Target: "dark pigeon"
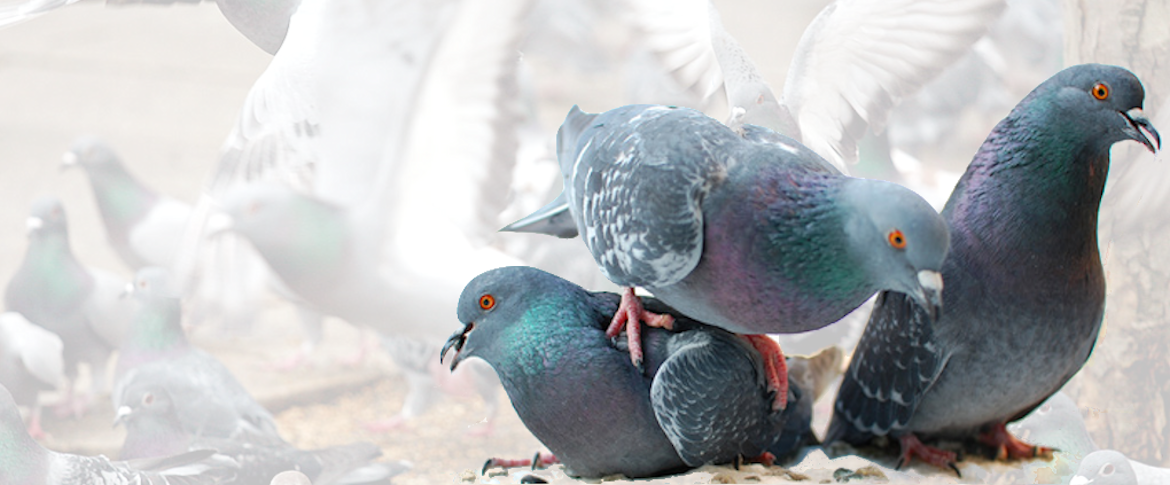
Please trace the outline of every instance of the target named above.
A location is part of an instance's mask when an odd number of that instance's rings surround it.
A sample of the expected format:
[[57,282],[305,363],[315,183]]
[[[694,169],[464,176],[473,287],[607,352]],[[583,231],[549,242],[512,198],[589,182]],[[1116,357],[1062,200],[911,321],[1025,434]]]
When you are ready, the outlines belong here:
[[0,483],[18,485],[114,485],[118,484],[185,485],[214,484],[225,483],[235,476],[238,465],[230,459],[209,450],[196,451],[154,459],[114,462],[103,456],[90,457],[56,452],[44,448],[27,434],[13,398],[6,388],[0,385],[0,451]]
[[1086,362],[1100,329],[1105,301],[1105,283],[1097,242],[1097,214],[1109,167],[1109,147],[1122,140],[1136,140],[1153,151],[1161,141],[1156,130],[1140,113],[1145,91],[1133,73],[1119,67],[1091,64],[1066,68],[1036,88],[992,131],[960,180],[943,211],[951,233],[951,249],[942,271],[947,287],[942,297],[946,312],[933,325],[925,312],[901,294],[882,292],[840,389],[826,441],[840,440],[859,445],[881,436],[900,439],[903,463],[916,455],[936,465],[954,467],[955,453],[922,445],[917,436],[966,441],[976,437],[1000,457],[1025,458],[1052,451],[1022,442],[1009,434],[1004,425],[1025,416],[1064,385]]
[[257,402],[222,363],[209,354],[191,345],[186,338],[180,322],[181,310],[175,286],[165,268],[147,267],[138,271],[130,288],[133,298],[140,303],[121,348],[115,387],[112,397],[114,409],[127,405],[128,393],[137,387],[158,385],[166,390],[176,403],[175,411],[186,432],[196,436],[227,439],[251,439],[257,441],[280,441],[273,416]]
[[[647,306],[676,316],[676,333],[654,328],[645,334],[645,374],[631,364],[623,340],[606,338],[605,330],[622,297],[614,293],[591,293],[570,282],[531,267],[505,267],[483,273],[468,284],[460,297],[458,314],[465,327],[450,337],[443,351],[455,347],[451,368],[474,356],[487,361],[496,371],[521,420],[574,475],[591,478],[619,474],[634,478],[676,473],[708,463],[727,463],[742,458],[755,458],[767,451],[784,455],[793,450],[773,448],[782,432],[809,433],[808,413],[797,416],[771,408],[775,391],[769,390],[764,379],[762,358],[744,338],[692,321],[650,298]],[[801,391],[794,387],[789,396],[789,409],[800,409]]]
[[91,365],[93,381],[90,392],[105,390],[107,361],[125,332],[126,321],[133,308],[131,302],[118,298],[125,281],[113,274],[83,266],[73,254],[69,242],[66,214],[59,200],[45,196],[34,202],[27,222],[29,245],[19,268],[9,281],[5,294],[6,310],[20,313],[28,320],[58,335],[62,341],[66,377],[71,381],[65,384],[65,403],[75,415],[80,414],[88,404],[74,396],[72,381],[77,377],[77,365],[83,362]]
[[192,210],[190,205],[158,193],[147,187],[127,170],[120,158],[109,145],[94,136],[77,138],[64,157],[63,167],[79,167],[84,170],[91,185],[109,242],[126,265],[135,270],[147,265],[171,267],[181,246],[183,234]]
[[[821,328],[842,318],[880,289],[904,292],[936,313],[942,283],[937,274],[947,249],[947,232],[941,217],[919,195],[893,183],[847,177],[818,155],[790,138],[750,124],[736,131],[694,110],[635,104],[594,116],[572,108],[558,134],[558,149],[565,190],[556,202],[507,229],[522,230],[537,225],[543,233],[579,234],[610,281],[628,288],[609,332],[612,337],[624,323],[634,346],[639,318],[656,327],[664,322],[639,308],[631,287],[641,286],[689,317],[735,332],[750,334],[802,332]],[[562,218],[567,210],[574,225],[555,232],[540,221]],[[783,371],[771,378],[783,396]]]
[[255,442],[244,439],[228,439],[194,436],[185,427],[178,412],[178,407],[163,384],[137,383],[126,389],[123,406],[117,410],[117,422],[126,425],[127,435],[122,450],[122,458],[163,456],[201,449],[214,449],[238,462],[241,470],[233,483],[248,484],[267,483],[280,473],[289,470],[298,470],[305,473],[316,485],[337,484],[364,484],[389,483],[391,477],[407,470],[410,466],[401,462],[371,463],[383,453],[376,445],[369,443],[357,443],[314,450],[301,450],[282,440]]

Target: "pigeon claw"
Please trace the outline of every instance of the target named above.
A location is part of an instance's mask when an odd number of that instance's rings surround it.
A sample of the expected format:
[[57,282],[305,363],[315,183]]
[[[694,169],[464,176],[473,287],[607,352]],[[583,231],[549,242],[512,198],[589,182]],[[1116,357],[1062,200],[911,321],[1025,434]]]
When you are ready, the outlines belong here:
[[958,456],[956,453],[925,445],[914,434],[906,434],[898,437],[901,449],[901,455],[895,469],[899,469],[904,465],[909,464],[915,456],[925,462],[940,468],[948,468],[955,472],[958,477],[962,477],[961,473],[956,464]]
[[996,423],[979,435],[978,440],[995,451],[995,459],[999,461],[1034,458],[1038,457],[1051,459],[1055,450],[1054,448],[1034,445],[1024,442],[1013,436],[1008,432],[1004,423]]
[[632,363],[639,371],[643,371],[643,352],[641,344],[641,329],[640,324],[644,323],[649,326],[672,330],[674,319],[670,314],[658,314],[647,311],[643,306],[640,299],[634,292],[633,287],[627,287],[623,294],[619,307],[606,331],[607,338],[616,338],[624,328],[626,332],[627,342]]
[[786,361],[778,342],[766,335],[760,334],[753,335],[741,335],[760,353],[763,362],[765,378],[770,390],[775,390],[772,411],[780,411],[785,409],[787,405],[789,385]]
[[529,467],[534,470],[554,464],[559,463],[559,459],[551,453],[537,452],[531,459],[518,459],[490,458],[486,460],[481,471],[481,475],[486,475],[489,469],[498,467],[503,469],[519,467]]

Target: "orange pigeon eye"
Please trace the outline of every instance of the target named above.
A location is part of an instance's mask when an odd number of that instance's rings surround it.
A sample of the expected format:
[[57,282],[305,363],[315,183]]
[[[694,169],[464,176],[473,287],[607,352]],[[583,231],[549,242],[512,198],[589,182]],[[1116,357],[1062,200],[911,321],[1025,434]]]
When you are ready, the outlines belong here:
[[479,306],[484,310],[489,310],[494,307],[496,302],[494,297],[490,294],[486,294],[481,296],[479,300]]
[[1104,100],[1109,97],[1110,92],[1109,88],[1106,84],[1102,83],[1098,83],[1092,88],[1091,92],[1094,97],[1099,100]]
[[889,245],[897,249],[904,249],[906,246],[906,241],[905,237],[901,231],[896,228],[888,233],[887,237]]

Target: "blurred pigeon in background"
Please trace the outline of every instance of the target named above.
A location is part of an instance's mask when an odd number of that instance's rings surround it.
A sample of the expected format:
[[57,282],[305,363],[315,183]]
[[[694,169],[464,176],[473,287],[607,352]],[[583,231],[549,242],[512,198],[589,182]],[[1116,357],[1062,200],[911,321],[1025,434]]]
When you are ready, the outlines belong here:
[[[787,396],[789,412],[773,409],[774,390],[767,388],[762,357],[745,339],[676,314],[676,332],[652,330],[646,334],[646,373],[630,364],[627,350],[605,336],[605,330],[622,297],[612,293],[591,293],[573,283],[531,267],[506,267],[488,271],[469,282],[460,298],[458,314],[465,327],[451,336],[443,350],[454,348],[452,370],[473,356],[485,360],[496,370],[521,420],[575,476],[596,477],[619,474],[634,478],[667,474],[709,463],[728,463],[740,458],[762,458],[765,451],[784,456],[796,450],[773,448],[782,431],[811,438],[809,407],[797,403],[812,400],[797,387]],[[646,300],[649,307],[666,313],[671,310],[655,300]],[[788,444],[795,447],[807,442],[797,438]],[[513,465],[508,460],[488,464]]]
[[0,386],[0,449],[6,450],[0,456],[0,483],[11,484],[97,485],[134,484],[155,484],[192,485],[225,483],[234,476],[238,465],[233,461],[210,450],[197,451],[147,460],[113,462],[104,456],[89,457],[55,452],[44,448],[24,432],[24,425],[12,396],[5,387]]
[[79,167],[83,169],[90,183],[111,246],[127,266],[134,270],[147,266],[171,267],[175,260],[192,209],[189,204],[161,195],[144,185],[128,171],[112,148],[96,137],[86,136],[77,139],[64,157],[63,168]]
[[293,470],[282,472],[273,477],[273,478],[269,485],[312,485],[311,480],[303,473]]
[[122,406],[117,409],[116,423],[124,424],[128,432],[121,453],[122,459],[164,456],[202,449],[213,449],[239,463],[240,469],[233,483],[248,484],[266,483],[284,470],[304,470],[316,484],[361,484],[388,483],[391,477],[410,468],[403,462],[373,463],[383,453],[376,445],[369,443],[356,443],[313,450],[300,450],[280,439],[251,440],[246,437],[228,439],[194,435],[186,429],[175,402],[163,383],[152,385],[144,383],[127,389]]
[[948,288],[943,294],[944,313],[936,322],[902,294],[882,293],[840,390],[827,440],[864,444],[879,435],[899,438],[902,464],[917,456],[939,467],[955,468],[956,453],[923,445],[916,436],[965,439],[976,437],[1001,458],[1026,458],[1051,453],[1051,448],[1029,445],[1012,436],[1004,425],[1028,414],[1068,381],[1084,364],[1096,340],[1103,315],[1105,288],[1097,241],[1097,213],[1108,172],[1110,146],[1122,140],[1136,140],[1154,152],[1161,139],[1141,111],[1144,93],[1141,83],[1129,70],[1090,63],[1065,69],[1036,88],[992,131],[955,189],[942,214],[948,220],[953,245],[942,272]]
[[41,426],[41,408],[38,397],[41,392],[59,389],[65,382],[62,340],[57,335],[29,322],[20,313],[6,312],[0,315],[0,384],[9,389],[17,405],[29,408],[28,434],[35,439],[42,439],[46,436]]
[[1151,485],[1170,482],[1170,469],[1154,467],[1129,459],[1122,453],[1112,450],[1101,450],[1091,453],[1081,462],[1076,474],[1071,480],[1070,485]]
[[138,271],[129,290],[138,306],[122,344],[115,386],[112,396],[113,406],[116,410],[127,404],[131,393],[144,387],[161,386],[174,401],[176,414],[185,432],[192,435],[226,439],[279,440],[279,434],[271,414],[252,398],[226,367],[211,355],[191,345],[187,340],[180,323],[181,312],[177,288],[165,268],[147,267]]
[[641,286],[688,316],[750,337],[776,366],[768,368],[769,380],[782,402],[786,387],[779,347],[762,333],[793,333],[817,329],[839,320],[879,290],[902,291],[932,312],[937,312],[942,284],[938,272],[948,247],[944,221],[919,195],[892,183],[846,177],[822,158],[788,137],[748,124],[739,133],[695,110],[633,105],[592,116],[573,108],[557,136],[565,191],[543,210],[508,228],[570,237],[579,233],[607,277],[628,289],[608,334],[615,336],[625,324],[635,364],[642,359],[636,349],[639,320],[661,327],[664,319],[641,309],[631,287]]
[[[51,197],[42,197],[34,202],[27,220],[29,243],[21,266],[9,281],[5,294],[7,311],[18,312],[30,321],[59,336],[62,342],[66,377],[65,394],[60,411],[79,416],[86,410],[94,393],[107,391],[107,372],[109,357],[123,337],[129,317],[134,310],[132,302],[120,298],[124,284],[121,278],[109,273],[84,266],[74,256],[70,247],[65,211],[59,201]],[[89,363],[93,380],[86,398],[75,396],[74,391],[78,363]]]

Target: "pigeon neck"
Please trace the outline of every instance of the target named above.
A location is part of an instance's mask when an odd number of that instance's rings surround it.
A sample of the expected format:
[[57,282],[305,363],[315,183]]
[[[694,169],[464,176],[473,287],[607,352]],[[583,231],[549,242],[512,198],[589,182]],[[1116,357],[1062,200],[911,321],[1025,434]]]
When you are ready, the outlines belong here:
[[181,426],[173,412],[165,414],[150,414],[144,410],[147,414],[136,416],[126,423],[127,434],[122,448],[120,457],[124,460],[174,455],[187,452],[190,444],[190,438],[183,431]]
[[617,310],[617,300],[609,301],[577,289],[586,295],[580,296],[559,297],[553,292],[546,292],[534,298],[528,308],[513,325],[501,332],[499,342],[506,342],[507,349],[489,360],[501,375],[502,380],[511,380],[509,374],[519,373],[518,380],[526,380],[537,374],[565,371],[559,362],[589,359],[588,355],[596,350],[590,342],[598,341],[598,331],[605,332],[598,322],[608,322]]
[[121,239],[130,226],[143,218],[158,198],[157,194],[144,186],[119,164],[110,164],[97,168],[87,168],[87,172],[92,182],[94,193],[100,212],[112,238]]
[[993,247],[995,242],[1010,242],[1015,247],[1027,247],[1026,251],[1010,248],[999,248],[990,252],[998,258],[1017,255],[1034,262],[1038,258],[1062,259],[1079,258],[1078,264],[1099,263],[1097,243],[1098,212],[1109,168],[1109,144],[1084,141],[1086,135],[1078,132],[1076,124],[1042,106],[1032,110],[1018,108],[998,125],[978,152],[942,213],[951,227],[953,244],[974,244]]
[[179,300],[174,298],[155,298],[140,301],[140,306],[132,322],[128,334],[124,352],[130,353],[134,351],[147,352],[155,352],[171,350],[187,346],[187,341],[180,324],[181,318],[181,312]]
[[0,411],[3,415],[0,419],[0,451],[0,483],[9,484],[40,483],[45,479],[43,475],[48,467],[47,459],[49,454],[47,450],[29,436],[14,404],[10,402],[6,404],[0,404],[4,409]]

